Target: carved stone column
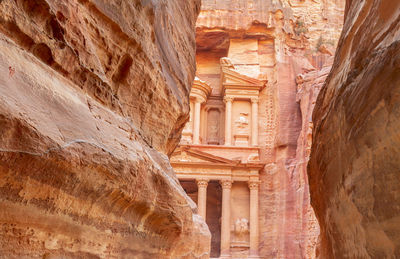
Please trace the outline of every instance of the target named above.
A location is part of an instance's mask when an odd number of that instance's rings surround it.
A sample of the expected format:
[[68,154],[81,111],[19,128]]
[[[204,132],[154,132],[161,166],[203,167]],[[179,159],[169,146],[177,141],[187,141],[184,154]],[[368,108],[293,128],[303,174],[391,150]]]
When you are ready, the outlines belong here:
[[193,144],[200,144],[200,118],[201,104],[201,100],[198,98],[195,99],[194,108],[194,117],[193,136]]
[[196,182],[197,182],[198,190],[198,211],[199,215],[203,217],[204,220],[206,220],[206,210],[207,192],[208,180],[206,179],[197,179]]
[[232,133],[232,106],[233,98],[231,97],[225,97],[224,100],[226,104],[225,111],[225,144],[226,146],[230,146],[231,145]]
[[259,211],[258,206],[258,197],[259,181],[249,180],[248,184],[250,191],[250,257],[248,258],[259,258],[258,254],[259,242],[259,236],[258,215]]
[[230,253],[230,245],[231,241],[230,234],[230,209],[231,191],[232,181],[230,180],[221,180],[220,183],[222,187],[223,191],[222,192],[222,208],[221,231],[221,252],[220,258],[230,258],[231,254]]
[[251,99],[252,107],[252,137],[251,135],[252,141],[252,146],[258,146],[258,98],[253,98]]

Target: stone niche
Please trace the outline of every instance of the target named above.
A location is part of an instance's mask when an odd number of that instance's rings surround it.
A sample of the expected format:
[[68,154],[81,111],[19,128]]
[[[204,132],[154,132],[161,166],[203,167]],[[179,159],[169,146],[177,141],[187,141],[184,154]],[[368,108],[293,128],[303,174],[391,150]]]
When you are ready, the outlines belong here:
[[239,73],[229,58],[221,58],[221,78],[222,90],[221,95],[224,96],[225,106],[225,146],[237,146],[241,147],[254,146],[258,146],[258,107],[259,93],[265,87],[266,80],[262,81]]
[[249,101],[243,100],[238,100],[234,102],[233,106],[232,119],[232,123],[231,127],[233,130],[233,142],[235,146],[249,146],[249,140],[251,132],[251,117],[250,119],[251,111],[251,106]]
[[232,256],[239,256],[243,257],[248,255],[249,251],[249,219],[250,203],[249,205],[250,195],[249,188],[245,182],[235,182],[232,184],[231,215],[231,252]]
[[206,132],[207,140],[207,144],[212,145],[219,145],[220,143],[220,139],[221,119],[221,113],[219,109],[217,108],[210,108],[206,111],[207,121],[207,129],[206,127],[207,133]]

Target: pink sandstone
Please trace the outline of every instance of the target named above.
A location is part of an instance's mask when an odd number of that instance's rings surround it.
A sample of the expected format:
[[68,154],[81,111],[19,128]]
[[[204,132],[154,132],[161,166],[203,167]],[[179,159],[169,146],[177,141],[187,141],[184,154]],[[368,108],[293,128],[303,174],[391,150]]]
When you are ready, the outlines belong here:
[[0,4],[0,257],[17,258],[209,258],[210,233],[203,219],[196,214],[196,206],[183,191],[169,163],[167,155],[175,149],[189,112],[188,98],[195,71],[195,47],[194,28],[201,1],[122,1],[110,0],[54,1],[2,0]]

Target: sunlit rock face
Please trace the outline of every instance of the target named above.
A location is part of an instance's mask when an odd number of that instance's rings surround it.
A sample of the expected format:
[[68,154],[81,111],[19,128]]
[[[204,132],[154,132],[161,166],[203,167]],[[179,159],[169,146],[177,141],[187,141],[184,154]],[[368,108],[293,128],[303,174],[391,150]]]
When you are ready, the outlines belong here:
[[[258,101],[258,145],[260,149],[259,159],[265,166],[260,174],[259,201],[259,224],[260,236],[259,255],[263,258],[314,258],[319,229],[314,213],[310,205],[306,167],[308,161],[311,142],[310,133],[312,129],[311,116],[317,95],[331,67],[343,22],[345,1],[284,0],[280,1],[270,0],[223,0],[219,1],[203,0],[201,12],[196,25],[197,63],[197,76],[209,84],[212,89],[210,100],[204,103],[205,108],[212,105],[225,107],[223,100],[223,86],[221,82],[221,58],[227,57],[232,64],[231,68],[243,75],[263,81],[267,80],[266,87],[261,90]],[[224,131],[221,125],[219,143],[224,144]],[[202,138],[208,139],[205,133]]]
[[400,194],[400,165],[399,161],[400,147],[399,129],[400,103],[400,20],[400,2],[388,0],[372,1],[351,0],[347,2],[344,28],[332,70],[315,106],[313,117],[314,122],[313,141],[309,170],[310,188],[313,206],[321,226],[321,245],[319,249],[319,258],[400,258]]
[[200,1],[110,1],[94,0],[90,1],[2,0],[0,4],[0,257],[11,258],[208,258],[211,235],[202,218],[195,214],[195,206],[180,186],[170,165],[167,156],[178,143],[184,122],[188,119],[189,105],[188,97],[195,72],[195,23],[200,7]]

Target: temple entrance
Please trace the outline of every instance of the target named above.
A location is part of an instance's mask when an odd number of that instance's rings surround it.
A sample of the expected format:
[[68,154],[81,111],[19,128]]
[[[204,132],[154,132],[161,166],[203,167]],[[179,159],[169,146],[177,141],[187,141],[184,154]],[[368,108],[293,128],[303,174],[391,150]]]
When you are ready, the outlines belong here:
[[208,185],[207,206],[206,219],[206,223],[207,223],[212,234],[211,243],[211,253],[210,258],[218,258],[220,255],[221,228],[221,221],[222,193],[222,189],[217,181],[211,181]]
[[[211,238],[211,247],[210,258],[220,258],[221,227],[222,189],[220,185],[217,181],[211,181],[208,183],[207,192],[206,217],[206,222],[212,235]],[[195,180],[181,180],[180,182],[185,191],[192,200],[198,204],[198,189]]]

